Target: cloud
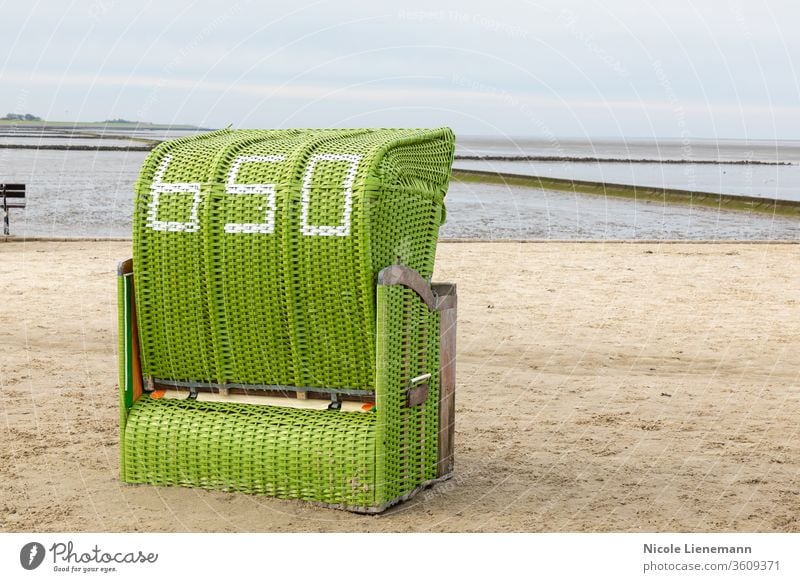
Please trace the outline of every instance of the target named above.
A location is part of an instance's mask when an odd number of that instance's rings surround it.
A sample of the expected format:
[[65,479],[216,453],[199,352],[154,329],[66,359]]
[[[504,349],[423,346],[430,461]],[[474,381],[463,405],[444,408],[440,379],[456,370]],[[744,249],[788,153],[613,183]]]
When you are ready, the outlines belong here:
[[5,61],[0,66],[0,109],[11,110],[19,91],[29,91],[29,101],[46,111],[79,111],[90,118],[147,116],[151,120],[165,119],[216,124],[240,115],[266,125],[284,117],[301,124],[362,115],[390,126],[400,107],[447,111],[470,132],[490,127],[509,132],[525,129],[524,116],[548,117],[548,126],[579,134],[626,131],[648,134],[653,131],[675,132],[676,109],[695,134],[735,135],[747,129],[765,136],[795,132],[800,90],[794,55],[800,54],[800,42],[790,26],[800,20],[800,6],[784,0],[718,3],[676,2],[562,2],[543,0],[535,3],[462,1],[431,4],[410,0],[398,5],[367,2],[302,1],[259,3],[252,0],[234,0],[223,7],[213,2],[131,4],[107,0],[89,0],[75,4],[45,1],[33,6],[16,4],[7,8],[3,21],[19,34],[9,42]]

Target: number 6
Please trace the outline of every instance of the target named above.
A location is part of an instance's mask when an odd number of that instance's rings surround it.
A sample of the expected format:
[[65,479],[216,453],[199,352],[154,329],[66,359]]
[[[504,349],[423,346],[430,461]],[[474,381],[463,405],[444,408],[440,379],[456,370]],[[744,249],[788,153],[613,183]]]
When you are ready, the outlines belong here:
[[[151,186],[152,199],[149,205],[146,226],[157,231],[180,232],[195,232],[199,230],[198,215],[198,207],[200,203],[200,183],[164,183],[162,180],[168,166],[172,159],[172,155],[166,155],[157,170]],[[160,221],[157,217],[161,194],[188,193],[193,194],[193,201],[188,222],[172,221]]]

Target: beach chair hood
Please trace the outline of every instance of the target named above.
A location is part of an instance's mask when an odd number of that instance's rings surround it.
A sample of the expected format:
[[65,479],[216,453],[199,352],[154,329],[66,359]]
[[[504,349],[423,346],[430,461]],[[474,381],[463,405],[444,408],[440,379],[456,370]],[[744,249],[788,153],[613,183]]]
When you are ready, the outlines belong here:
[[146,160],[137,183],[134,222],[134,268],[143,376],[166,380],[218,384],[275,385],[371,389],[375,376],[376,277],[381,269],[394,263],[409,266],[428,279],[432,274],[438,229],[444,217],[444,202],[453,156],[453,133],[447,128],[431,130],[401,129],[305,130],[224,130],[162,143]]

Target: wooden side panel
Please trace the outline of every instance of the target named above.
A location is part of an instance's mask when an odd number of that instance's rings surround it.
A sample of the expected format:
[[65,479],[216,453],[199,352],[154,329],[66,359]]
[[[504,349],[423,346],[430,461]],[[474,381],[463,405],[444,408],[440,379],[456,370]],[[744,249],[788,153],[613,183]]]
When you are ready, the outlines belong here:
[[132,402],[136,402],[143,392],[143,385],[139,344],[139,337],[136,311],[135,292],[135,284],[133,278],[133,274],[129,275],[131,282],[130,307],[131,330],[132,379],[133,386],[132,397]]
[[123,311],[123,325],[119,331],[124,337],[122,355],[124,359],[125,377],[128,383],[124,388],[125,397],[124,404],[128,410],[141,395],[143,391],[143,385],[141,367],[135,297],[135,291],[132,259],[128,259],[119,263],[117,272],[122,281],[123,291],[121,298],[124,303],[121,307]]
[[423,300],[430,310],[437,309],[434,296],[426,280],[421,277],[417,271],[403,265],[392,265],[381,270],[378,275],[378,285],[402,285],[414,291]]
[[438,477],[446,476],[453,472],[454,462],[455,397],[456,383],[456,341],[457,319],[457,301],[456,286],[451,284],[434,284],[434,290],[437,296],[437,307],[440,311],[440,378],[441,382],[439,416],[439,444]]

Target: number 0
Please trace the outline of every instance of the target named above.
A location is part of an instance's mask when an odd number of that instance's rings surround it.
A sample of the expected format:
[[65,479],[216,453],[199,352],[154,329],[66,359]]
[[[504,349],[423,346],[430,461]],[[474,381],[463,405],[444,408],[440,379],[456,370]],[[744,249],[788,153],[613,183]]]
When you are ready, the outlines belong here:
[[[357,173],[358,165],[362,156],[355,154],[318,154],[311,157],[305,172],[302,190],[302,209],[301,218],[303,235],[310,236],[338,236],[345,237],[350,235],[350,223],[352,208],[352,187]],[[344,205],[342,222],[338,225],[309,225],[310,193],[314,167],[318,161],[346,161],[351,163],[343,183]]]

